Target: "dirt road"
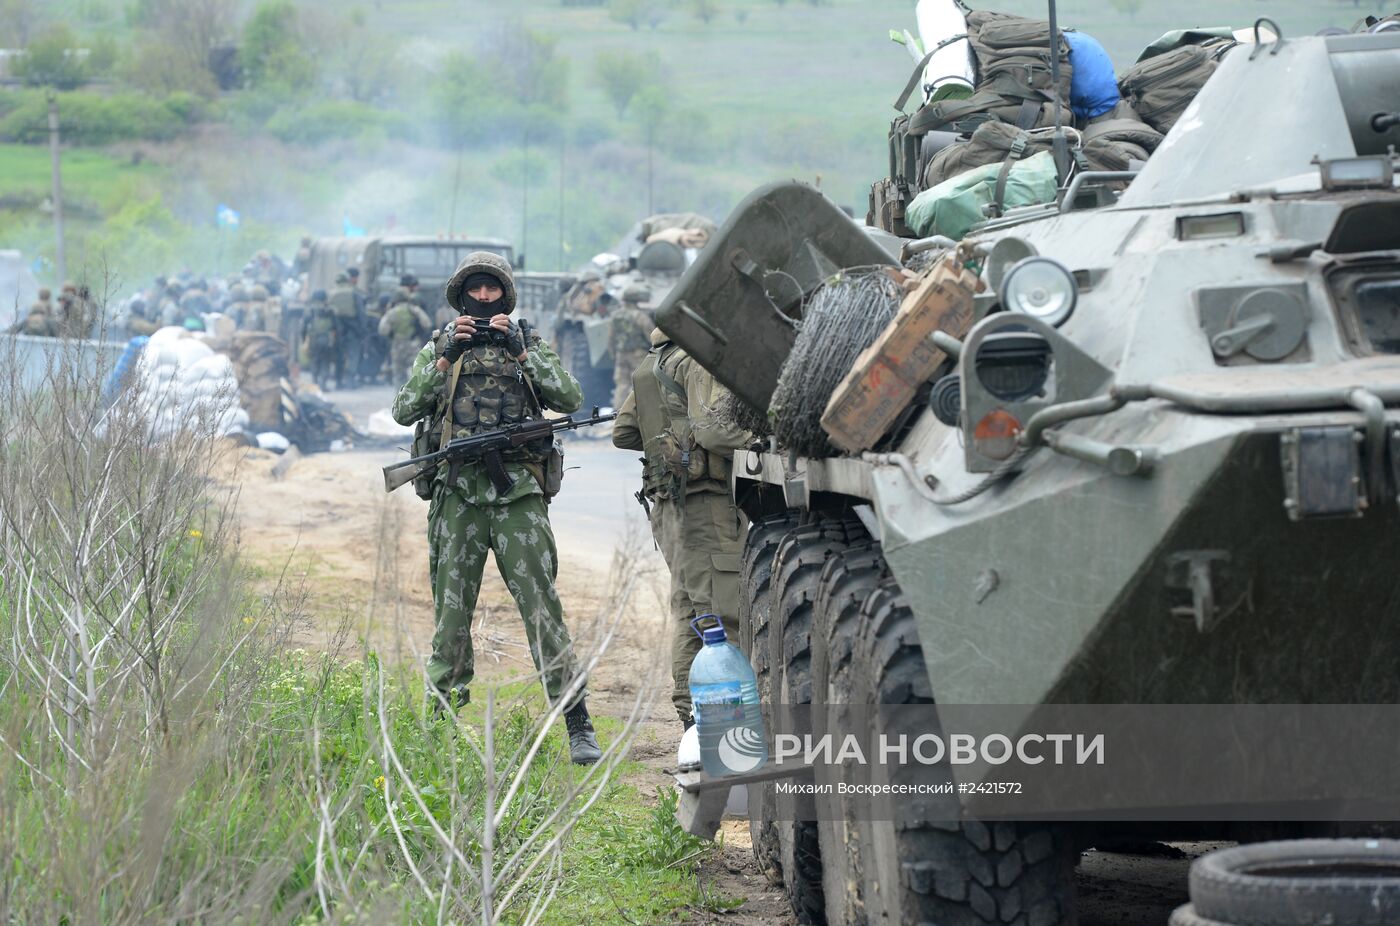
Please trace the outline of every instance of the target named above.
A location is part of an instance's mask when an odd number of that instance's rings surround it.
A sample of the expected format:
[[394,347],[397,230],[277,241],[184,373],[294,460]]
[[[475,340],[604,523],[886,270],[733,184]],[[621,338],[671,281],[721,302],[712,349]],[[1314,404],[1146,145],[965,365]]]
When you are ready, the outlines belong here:
[[[289,458],[255,450],[233,455],[235,464],[221,473],[221,482],[239,492],[238,518],[241,553],[261,570],[263,586],[303,590],[308,619],[298,634],[301,645],[324,649],[338,641],[347,654],[371,649],[391,659],[422,660],[428,652],[433,628],[425,530],[427,505],[406,488],[386,496],[379,468],[404,456],[401,450],[385,448]],[[632,756],[652,770],[652,778],[638,783],[645,794],[668,784],[678,729],[668,698],[669,630],[665,623],[666,574],[633,495],[640,480],[636,454],[615,450],[606,439],[573,438],[567,443],[565,487],[550,509],[560,555],[559,588],[577,646],[591,653],[618,604],[618,578],[632,578],[633,591],[622,604],[617,634],[590,679],[590,704],[597,714],[619,714],[631,707],[640,689],[647,695],[646,719],[634,744]],[[1185,898],[1186,865],[1205,845],[1183,843],[1173,856],[1147,857],[1090,850],[1081,859],[1078,882],[1081,926],[1159,926]],[[724,849],[706,862],[699,876],[707,889],[747,900],[739,909],[719,916],[694,911],[695,918],[740,926],[793,924],[785,899],[758,871],[750,853],[746,822],[735,820],[724,824]],[[474,634],[478,652],[478,677],[484,682],[522,675],[531,670],[521,622],[493,563],[488,564]],[[388,405],[392,392],[383,387],[330,394],[362,427],[371,413]]]

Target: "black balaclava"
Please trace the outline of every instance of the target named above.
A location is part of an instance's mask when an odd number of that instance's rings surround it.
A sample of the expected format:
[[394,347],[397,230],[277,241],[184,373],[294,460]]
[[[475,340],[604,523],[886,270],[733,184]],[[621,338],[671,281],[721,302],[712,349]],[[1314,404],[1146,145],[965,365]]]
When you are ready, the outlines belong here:
[[460,294],[460,298],[463,312],[473,317],[488,319],[501,312],[503,299],[498,299],[489,303],[484,303],[475,299],[469,294],[470,290],[484,284],[494,285],[504,290],[505,288],[501,280],[494,274],[486,272],[478,272],[470,274],[463,284]]

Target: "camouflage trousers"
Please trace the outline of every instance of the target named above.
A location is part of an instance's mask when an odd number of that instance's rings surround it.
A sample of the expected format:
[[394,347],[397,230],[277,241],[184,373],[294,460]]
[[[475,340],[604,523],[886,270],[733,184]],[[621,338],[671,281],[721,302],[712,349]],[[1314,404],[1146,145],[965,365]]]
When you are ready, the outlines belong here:
[[346,389],[355,378],[355,359],[358,355],[361,333],[355,319],[337,316],[335,321],[337,336],[337,346],[334,361],[334,372],[337,388]]
[[691,718],[689,686],[689,666],[703,644],[690,625],[691,619],[708,612],[720,617],[730,641],[737,645],[740,638],[737,621],[739,560],[744,540],[743,516],[732,506],[727,492],[696,492],[688,495],[683,506],[666,497],[655,501],[651,513],[652,532],[670,570],[671,653],[673,686],[672,701],[682,721]]
[[646,356],[646,350],[639,351],[617,351],[614,355],[614,380],[613,409],[620,409],[627,396],[632,391],[632,377],[635,370]]
[[576,665],[555,584],[557,569],[556,547],[542,494],[527,495],[505,505],[474,505],[440,483],[429,507],[430,579],[434,597],[436,630],[427,671],[432,683],[444,690],[458,684],[470,683],[474,676],[474,654],[471,636],[471,624],[488,553],[494,552],[497,566],[522,616],[531,653],[551,701],[557,699],[575,673]]
[[391,378],[392,383],[402,384],[408,380],[414,359],[423,346],[423,342],[410,339],[395,339],[390,342]]

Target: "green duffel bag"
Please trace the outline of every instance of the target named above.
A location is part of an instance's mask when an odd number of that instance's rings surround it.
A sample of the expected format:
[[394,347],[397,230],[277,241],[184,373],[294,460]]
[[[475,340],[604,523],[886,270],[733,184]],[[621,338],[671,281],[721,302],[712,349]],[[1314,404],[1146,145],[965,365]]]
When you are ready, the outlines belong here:
[[1003,163],[988,164],[953,177],[918,195],[909,205],[905,220],[911,230],[921,238],[940,233],[956,240],[965,236],[973,227],[987,218],[984,208],[998,200],[998,187],[1002,209],[1055,202],[1059,182],[1052,153],[1043,151],[1004,167]]

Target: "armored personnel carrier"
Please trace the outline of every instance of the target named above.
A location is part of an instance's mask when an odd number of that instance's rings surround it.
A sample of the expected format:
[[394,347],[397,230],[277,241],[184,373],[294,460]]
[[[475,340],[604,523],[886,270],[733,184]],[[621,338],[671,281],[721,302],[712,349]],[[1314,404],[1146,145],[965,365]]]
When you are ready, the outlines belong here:
[[518,276],[523,307],[558,353],[584,389],[587,404],[611,405],[613,392],[613,361],[609,346],[611,322],[608,316],[610,306],[619,306],[627,289],[637,287],[650,294],[641,307],[651,312],[678,281],[717,227],[711,220],[694,213],[656,214],[635,224],[612,251],[598,255],[585,266],[573,274],[525,273]]
[[[1048,704],[1352,704],[1400,701],[1394,666],[1400,647],[1394,561],[1400,529],[1400,195],[1395,184],[1400,122],[1400,36],[1394,33],[1275,38],[1231,52],[1139,172],[1078,172],[1053,201],[985,221],[957,242],[876,241],[813,190],[790,184],[760,189],[741,205],[659,309],[657,323],[754,411],[766,414],[814,293],[843,269],[900,264],[918,250],[945,248],[936,283],[966,315],[913,346],[932,360],[889,426],[868,442],[830,431],[831,451],[797,453],[774,438],[735,457],[735,495],[753,518],[741,569],[746,645],[773,713],[810,703],[815,724],[849,711],[879,730],[896,728],[906,705],[1002,705],[1015,718]],[[748,776],[756,853],[782,878],[800,918],[811,923],[1073,923],[1076,851],[1114,837],[1250,839],[1262,824],[1163,821],[1162,807],[1076,821],[984,822],[919,798],[778,794],[782,768]],[[916,783],[928,770],[816,766],[817,785],[887,775],[886,783]],[[1268,809],[1277,820],[1300,819],[1288,803]]]

